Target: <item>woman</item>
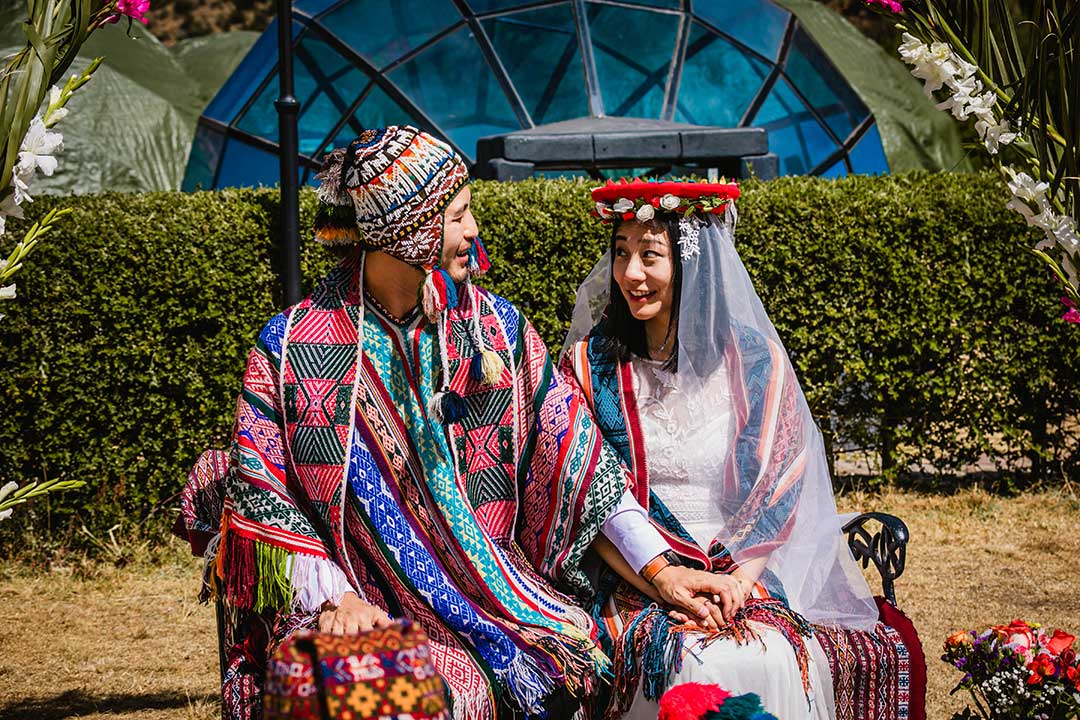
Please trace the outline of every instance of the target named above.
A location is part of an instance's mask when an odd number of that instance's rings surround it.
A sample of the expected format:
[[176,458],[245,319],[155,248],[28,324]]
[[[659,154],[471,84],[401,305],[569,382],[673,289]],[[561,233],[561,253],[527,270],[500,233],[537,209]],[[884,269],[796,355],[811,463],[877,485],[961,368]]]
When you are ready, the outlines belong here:
[[830,669],[809,623],[824,623],[862,630],[873,629],[878,615],[874,601],[842,538],[821,439],[783,347],[758,298],[733,245],[735,185],[625,181],[594,190],[598,216],[613,227],[611,248],[580,289],[562,371],[580,383],[607,441],[617,449],[636,480],[635,493],[655,522],[667,531],[682,562],[701,565],[730,577],[730,593],[712,596],[730,623],[718,629],[699,627],[678,613],[664,613],[645,577],[636,576],[607,546],[596,547],[610,568],[601,579],[601,598],[595,610],[609,636],[618,671],[611,715],[630,709],[628,717],[656,717],[656,700],[667,686],[691,681],[717,683],[732,693],[759,693],[767,710],[783,719],[834,717]]

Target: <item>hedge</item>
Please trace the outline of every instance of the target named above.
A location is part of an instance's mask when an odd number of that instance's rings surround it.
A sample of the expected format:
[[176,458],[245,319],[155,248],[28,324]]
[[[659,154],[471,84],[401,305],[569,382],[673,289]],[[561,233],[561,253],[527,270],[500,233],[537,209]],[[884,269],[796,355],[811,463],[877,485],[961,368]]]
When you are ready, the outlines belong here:
[[[834,180],[795,178],[745,184],[737,239],[746,264],[799,372],[810,405],[830,442],[875,448],[894,471],[905,472],[913,461],[930,463],[936,471],[951,471],[989,455],[1001,470],[1059,477],[1077,466],[1076,433],[1065,429],[1078,416],[1079,329],[1062,322],[1054,285],[1040,264],[1020,248],[1036,239],[1004,205],[1004,188],[991,176],[916,174]],[[281,300],[275,272],[276,191],[266,189],[39,199],[28,208],[32,220],[57,203],[74,209],[18,276],[18,300],[3,304],[0,337],[0,482],[60,476],[87,481],[87,487],[19,510],[0,527],[0,544],[45,520],[65,543],[83,523],[96,534],[117,523],[158,533],[173,516],[172,498],[200,449],[226,444],[247,349]],[[578,284],[607,244],[605,229],[588,218],[587,184],[539,179],[518,184],[474,183],[474,211],[495,264],[485,284],[522,306],[552,348],[559,348]],[[308,242],[303,252],[306,287],[334,262],[328,253]],[[307,190],[302,197],[302,227],[311,222],[315,197]]]

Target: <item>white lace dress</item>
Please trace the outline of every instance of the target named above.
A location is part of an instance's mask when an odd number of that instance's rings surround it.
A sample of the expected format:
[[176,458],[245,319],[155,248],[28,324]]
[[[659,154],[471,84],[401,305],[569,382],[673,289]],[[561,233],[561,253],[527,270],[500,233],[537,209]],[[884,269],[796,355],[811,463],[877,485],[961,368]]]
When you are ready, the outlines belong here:
[[[678,387],[678,377],[663,370],[660,363],[635,358],[632,362],[651,488],[704,549],[719,530],[710,509],[719,506],[719,498],[711,497],[719,484],[712,480],[720,474],[725,446],[733,442],[732,402],[725,368],[717,370],[703,389],[691,391]],[[733,640],[718,640],[701,649],[689,641],[684,645],[682,669],[674,676],[673,685],[688,682],[716,684],[734,694],[753,692],[760,696],[766,709],[781,720],[822,720],[835,718],[831,678],[828,663],[816,640],[809,641],[811,693],[808,703],[793,649],[778,631],[758,625],[762,641],[740,645]],[[645,699],[640,689],[626,718],[655,720],[658,703]]]

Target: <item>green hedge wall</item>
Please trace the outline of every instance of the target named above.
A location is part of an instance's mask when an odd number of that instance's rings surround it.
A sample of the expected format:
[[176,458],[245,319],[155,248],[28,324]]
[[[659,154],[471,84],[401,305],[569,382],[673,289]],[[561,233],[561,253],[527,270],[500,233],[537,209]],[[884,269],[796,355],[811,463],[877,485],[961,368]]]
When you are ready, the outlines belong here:
[[[1035,240],[1016,215],[1004,210],[1004,190],[993,176],[918,175],[827,180],[800,178],[745,184],[737,237],[744,260],[796,364],[810,403],[827,436],[878,449],[897,469],[920,457],[947,471],[991,454],[1005,471],[1026,468],[1033,458],[1044,477],[1071,471],[1077,465],[1076,432],[1065,429],[1076,417],[1080,335],[1063,321],[1052,281],[1036,260],[1019,249]],[[97,534],[117,523],[158,533],[173,516],[172,501],[197,453],[208,446],[225,444],[247,349],[280,302],[271,239],[276,233],[276,191],[242,190],[191,194],[167,193],[40,199],[28,208],[34,218],[56,203],[75,208],[17,277],[19,298],[0,307],[0,482],[60,476],[88,481],[85,488],[22,508],[0,527],[0,541],[47,522],[62,543],[83,523]],[[578,284],[606,245],[606,230],[588,218],[588,185],[567,181],[532,181],[518,184],[474,183],[474,206],[494,267],[485,284],[522,306],[552,348],[559,348]],[[333,263],[329,254],[309,242],[303,255],[306,287]],[[302,197],[302,226],[308,226],[315,206],[312,192]]]

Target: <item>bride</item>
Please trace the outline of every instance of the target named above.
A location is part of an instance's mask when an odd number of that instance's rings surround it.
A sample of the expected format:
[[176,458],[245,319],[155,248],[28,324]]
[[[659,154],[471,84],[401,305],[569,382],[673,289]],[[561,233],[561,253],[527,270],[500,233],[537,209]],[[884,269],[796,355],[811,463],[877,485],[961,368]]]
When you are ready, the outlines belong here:
[[[673,546],[636,575],[608,543],[595,546],[606,564],[595,611],[617,666],[610,714],[656,718],[658,697],[666,687],[686,682],[715,682],[731,693],[757,692],[768,711],[783,719],[835,717],[829,663],[814,635],[813,623],[870,631],[879,616],[869,590],[842,537],[822,442],[786,352],[755,291],[733,243],[737,187],[727,184],[621,181],[593,190],[597,216],[612,227],[610,248],[580,288],[561,370],[580,385],[608,442],[617,449],[635,481],[634,493]],[[661,607],[650,581],[670,564],[693,564],[730,577],[729,591],[706,599],[719,605],[727,624],[704,627]]]

